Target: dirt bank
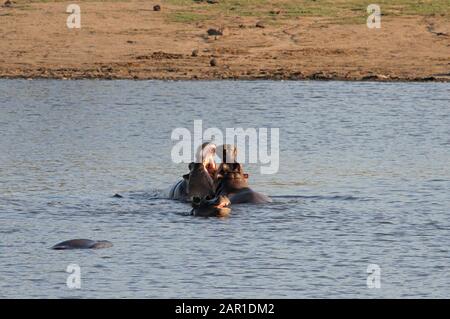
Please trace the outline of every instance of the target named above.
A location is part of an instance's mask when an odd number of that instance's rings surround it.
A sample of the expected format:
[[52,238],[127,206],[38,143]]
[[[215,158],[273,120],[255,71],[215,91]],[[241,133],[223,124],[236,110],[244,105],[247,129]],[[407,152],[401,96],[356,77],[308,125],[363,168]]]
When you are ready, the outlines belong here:
[[[253,9],[256,14],[244,14],[248,8],[222,7],[218,4],[198,3],[187,4],[187,0],[151,2],[146,1],[110,2],[77,1],[81,8],[81,29],[68,29],[66,8],[71,2],[33,2],[16,0],[12,7],[0,7],[0,78],[58,78],[159,79],[336,79],[348,80],[415,81],[425,80],[450,81],[450,19],[445,13],[411,12],[383,15],[380,29],[368,29],[365,20],[367,14],[365,7],[357,6],[327,14],[322,7],[314,7],[317,11],[293,14],[285,2],[275,0]],[[207,35],[210,28],[218,29],[224,35]],[[161,11],[152,11],[155,4],[161,4]]]

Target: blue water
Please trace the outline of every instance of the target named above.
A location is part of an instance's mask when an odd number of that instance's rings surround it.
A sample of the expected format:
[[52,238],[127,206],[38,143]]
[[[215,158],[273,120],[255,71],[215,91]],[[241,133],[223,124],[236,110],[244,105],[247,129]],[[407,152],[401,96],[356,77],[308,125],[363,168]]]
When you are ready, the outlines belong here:
[[[348,298],[450,297],[450,85],[445,83],[421,83],[218,81],[205,82],[0,80],[0,297],[63,298],[174,298],[202,297],[215,298]],[[193,119],[203,119],[203,127],[280,128],[280,170],[274,175],[261,175],[259,164],[245,164],[252,188],[273,197],[274,203],[263,205],[235,205],[228,219],[189,217],[189,205],[165,199],[164,191],[188,170],[186,166],[171,161],[171,131],[180,126],[193,131]],[[48,248],[55,244],[73,238],[107,239],[115,246],[101,250],[55,251]],[[66,266],[75,263],[81,267],[81,289],[68,289]],[[381,288],[367,288],[368,264],[379,265]],[[125,198],[111,198],[118,192]]]

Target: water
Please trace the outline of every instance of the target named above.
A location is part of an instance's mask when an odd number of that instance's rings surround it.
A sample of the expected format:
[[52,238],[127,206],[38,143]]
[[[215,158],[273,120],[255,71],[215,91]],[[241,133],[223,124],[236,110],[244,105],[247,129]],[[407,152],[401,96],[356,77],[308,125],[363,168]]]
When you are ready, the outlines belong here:
[[[126,297],[144,298],[178,297],[241,298],[361,297],[376,298],[426,297],[450,297],[450,151],[450,86],[443,83],[273,82],[267,81],[241,82],[79,81],[46,81],[0,80],[0,297],[63,298]],[[273,197],[273,204],[235,206],[229,219],[204,219],[189,216],[189,205],[165,199],[163,191],[187,171],[185,165],[172,163],[170,134],[175,127],[193,129],[193,119],[203,119],[203,127],[280,127],[280,169],[276,175],[260,175],[258,164],[246,165],[252,187]],[[113,242],[114,247],[102,250],[56,251],[49,249],[54,243],[73,238],[107,239]],[[82,282],[80,290],[68,289],[66,267],[73,263],[80,265]],[[369,289],[366,285],[368,264],[377,264],[381,269],[381,289]],[[123,199],[111,198],[116,193],[123,194]]]

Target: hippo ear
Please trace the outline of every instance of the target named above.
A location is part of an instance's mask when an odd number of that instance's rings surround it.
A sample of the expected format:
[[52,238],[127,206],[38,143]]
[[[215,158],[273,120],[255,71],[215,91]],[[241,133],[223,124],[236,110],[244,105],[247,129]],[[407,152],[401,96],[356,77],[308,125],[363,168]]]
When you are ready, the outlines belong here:
[[189,170],[192,170],[194,166],[194,162],[191,162],[191,164],[190,162],[188,166]]
[[246,173],[242,175],[245,177],[243,178],[248,179],[249,175]]
[[182,176],[184,180],[188,180],[189,178],[189,174],[186,174]]

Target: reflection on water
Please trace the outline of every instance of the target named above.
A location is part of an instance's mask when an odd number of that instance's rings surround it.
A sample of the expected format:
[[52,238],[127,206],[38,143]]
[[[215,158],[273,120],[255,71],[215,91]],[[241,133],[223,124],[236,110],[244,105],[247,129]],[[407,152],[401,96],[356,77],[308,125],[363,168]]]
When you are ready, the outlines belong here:
[[[450,87],[442,83],[261,82],[58,81],[0,80],[0,287],[0,297],[268,297],[448,297],[450,292],[449,262],[450,200],[450,152]],[[252,187],[273,197],[272,204],[234,206],[230,219],[202,219],[189,216],[189,205],[165,199],[164,190],[186,171],[186,166],[172,163],[170,132],[177,127],[193,129],[193,119],[203,119],[203,127],[280,127],[280,171],[273,175],[261,175],[257,164],[246,165]],[[72,238],[106,239],[114,243],[114,248],[92,251],[54,251],[49,249],[53,244]],[[71,290],[66,287],[66,266],[72,263],[80,264],[82,274],[82,290]],[[381,266],[381,289],[367,289],[366,270],[369,263]],[[125,198],[112,198],[118,192]]]

